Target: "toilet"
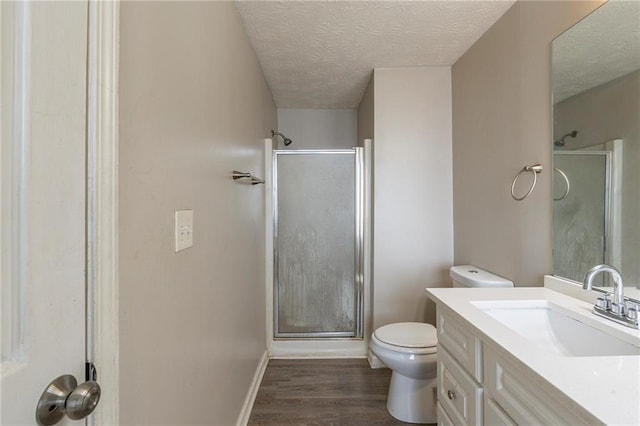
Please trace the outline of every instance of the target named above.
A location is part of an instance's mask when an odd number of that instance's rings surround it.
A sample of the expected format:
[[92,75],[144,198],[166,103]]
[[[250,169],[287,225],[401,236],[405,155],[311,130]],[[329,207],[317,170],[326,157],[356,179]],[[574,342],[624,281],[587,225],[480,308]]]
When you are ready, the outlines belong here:
[[[400,322],[381,326],[373,332],[369,345],[370,351],[393,372],[387,399],[387,409],[394,418],[407,423],[436,423],[437,349],[437,330],[432,324],[412,322]],[[471,265],[451,266],[450,273],[454,287],[491,288],[500,287],[513,287],[513,282]]]
[[459,265],[450,268],[450,276],[452,279],[453,287],[494,288],[506,288],[514,286],[513,282],[504,278],[471,265]]

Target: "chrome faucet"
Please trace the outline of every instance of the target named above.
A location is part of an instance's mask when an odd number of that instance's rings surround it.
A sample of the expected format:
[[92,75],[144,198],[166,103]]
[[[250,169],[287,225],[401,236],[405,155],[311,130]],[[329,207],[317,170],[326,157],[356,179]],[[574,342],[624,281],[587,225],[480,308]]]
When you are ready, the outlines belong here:
[[595,276],[602,272],[609,272],[612,277],[614,284],[614,297],[613,304],[621,306],[624,308],[624,288],[621,274],[615,267],[604,264],[596,266],[589,270],[585,276],[583,287],[584,290],[592,290],[592,283]]
[[628,307],[624,297],[624,287],[621,274],[615,267],[604,264],[596,266],[589,270],[585,276],[583,284],[583,289],[588,290],[592,290],[592,284],[595,276],[602,272],[607,272],[611,275],[614,284],[613,301],[608,299],[609,293],[605,293],[603,296],[598,298],[596,304],[593,309],[593,313],[627,326],[639,329],[640,305],[630,304]]

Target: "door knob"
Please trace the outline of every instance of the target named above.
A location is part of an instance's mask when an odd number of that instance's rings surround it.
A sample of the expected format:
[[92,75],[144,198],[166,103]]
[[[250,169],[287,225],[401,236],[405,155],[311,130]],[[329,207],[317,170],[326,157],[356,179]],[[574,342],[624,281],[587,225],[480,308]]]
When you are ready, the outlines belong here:
[[91,414],[95,409],[99,401],[101,393],[100,386],[94,381],[86,381],[75,388],[67,398],[65,405],[65,412],[68,417],[73,420],[79,420],[84,418]]
[[42,426],[50,426],[56,424],[63,418],[65,414],[72,420],[78,420],[86,417],[94,411],[99,401],[101,393],[100,387],[96,381],[87,381],[77,386],[77,381],[73,375],[62,375],[52,381],[43,392],[38,402],[36,409],[36,419],[38,424]]

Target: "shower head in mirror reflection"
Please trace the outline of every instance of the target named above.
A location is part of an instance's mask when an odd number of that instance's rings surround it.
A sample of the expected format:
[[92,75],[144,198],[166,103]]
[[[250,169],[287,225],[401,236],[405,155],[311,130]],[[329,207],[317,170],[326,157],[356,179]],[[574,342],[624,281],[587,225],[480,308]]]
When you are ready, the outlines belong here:
[[553,142],[555,146],[559,146],[561,147],[565,145],[565,140],[567,137],[576,138],[579,133],[577,130],[574,130],[570,132],[565,134],[559,139]]
[[278,136],[282,137],[283,141],[283,143],[285,146],[289,146],[292,142],[293,141],[289,138],[288,138],[283,134],[279,132],[272,130],[271,131],[271,136],[273,137]]

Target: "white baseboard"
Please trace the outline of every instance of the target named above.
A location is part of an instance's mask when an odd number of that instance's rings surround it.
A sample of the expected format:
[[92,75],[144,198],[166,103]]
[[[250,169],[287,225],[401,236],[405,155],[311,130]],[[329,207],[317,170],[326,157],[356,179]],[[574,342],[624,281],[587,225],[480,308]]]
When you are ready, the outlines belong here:
[[306,359],[365,359],[368,357],[361,355],[355,355],[331,354],[322,353],[318,354],[307,354],[303,355],[297,354],[288,354],[274,355],[269,358],[274,359],[280,360],[289,359],[301,360]]
[[361,358],[365,357],[368,349],[368,341],[365,339],[340,339],[308,340],[283,339],[269,341],[267,347],[271,359],[280,358],[316,358],[320,359],[327,358]]
[[253,406],[264,374],[268,364],[269,358],[267,351],[265,350],[258,364],[250,387],[248,391],[240,413],[237,422],[237,426],[246,426],[250,417]]

